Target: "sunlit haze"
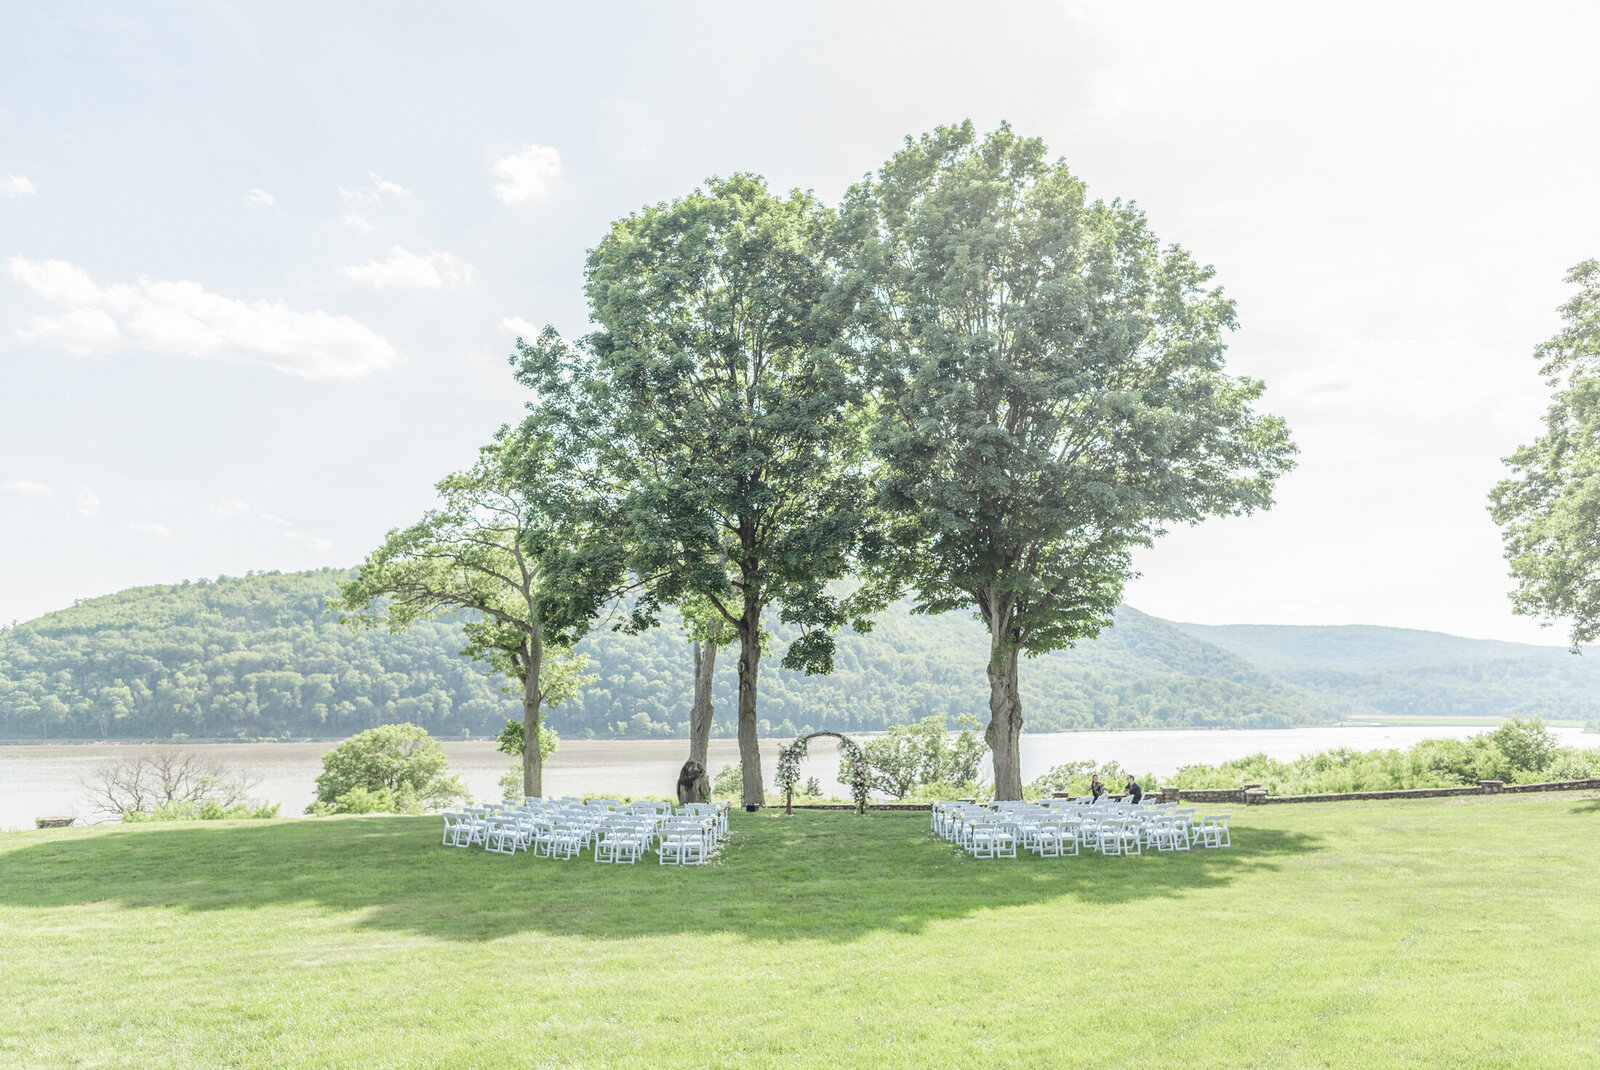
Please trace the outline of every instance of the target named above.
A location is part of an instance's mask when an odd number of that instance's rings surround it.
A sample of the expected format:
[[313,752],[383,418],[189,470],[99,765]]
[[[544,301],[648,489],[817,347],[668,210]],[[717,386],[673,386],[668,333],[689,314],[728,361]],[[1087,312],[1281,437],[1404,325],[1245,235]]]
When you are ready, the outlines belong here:
[[1142,555],[1126,600],[1148,613],[1198,623],[1381,624],[1556,644],[1565,636],[1510,614],[1507,573],[1485,498],[1510,450],[1538,434],[1546,396],[1531,351],[1557,330],[1568,268],[1600,253],[1599,5],[1015,4],[902,4],[815,3],[785,13],[750,4],[439,7],[403,4],[7,5],[0,13],[0,621],[23,619],[122,587],[228,573],[352,564],[429,505],[435,480],[461,465],[525,400],[504,361],[517,333],[553,323],[569,335],[585,330],[582,261],[612,218],[688,191],[708,175],[750,170],[832,200],[914,134],[964,118],[1041,137],[1101,196],[1137,200],[1159,235],[1210,263],[1239,308],[1230,367],[1268,381],[1265,407],[1287,418],[1301,453],[1271,512],[1174,532]]

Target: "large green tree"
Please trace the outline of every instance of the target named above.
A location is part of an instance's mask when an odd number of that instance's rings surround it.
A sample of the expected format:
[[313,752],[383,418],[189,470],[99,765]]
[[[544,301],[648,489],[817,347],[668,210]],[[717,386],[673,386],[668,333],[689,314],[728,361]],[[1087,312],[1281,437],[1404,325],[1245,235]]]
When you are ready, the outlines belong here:
[[1555,336],[1535,349],[1540,369],[1555,395],[1546,413],[1546,432],[1533,443],[1520,448],[1504,461],[1513,473],[1491,491],[1491,514],[1502,530],[1506,556],[1517,587],[1512,595],[1514,612],[1543,619],[1547,625],[1558,619],[1571,620],[1570,641],[1574,647],[1600,637],[1600,262],[1591,259],[1577,265],[1566,277],[1579,290],[1561,309],[1566,324]]
[[860,344],[876,373],[881,399],[872,439],[882,464],[879,499],[888,514],[884,571],[915,592],[921,612],[975,609],[989,629],[990,743],[1000,799],[1021,796],[1018,658],[1064,647],[1106,628],[1131,570],[1131,553],[1173,524],[1264,508],[1293,451],[1283,422],[1251,410],[1264,384],[1225,374],[1223,333],[1234,324],[1233,307],[1186,251],[1161,245],[1131,203],[1087,201],[1083,184],[1036,139],[1021,138],[1005,126],[980,140],[969,122],[917,138],[846,195],[845,219],[859,256]]
[[[521,691],[524,739],[539,739],[542,710],[547,699],[570,683],[572,671],[561,663],[571,645],[585,634],[606,603],[625,590],[625,545],[618,540],[608,499],[583,448],[583,437],[566,434],[548,410],[531,415],[520,428],[502,427],[471,469],[447,477],[436,486],[443,503],[409,528],[392,532],[341,588],[339,604],[356,624],[385,623],[399,631],[418,619],[470,611],[464,626],[467,654],[512,679]],[[542,747],[522,747],[524,794],[542,795]]]
[[738,637],[738,729],[746,804],[764,799],[758,740],[757,694],[763,612],[770,606],[805,629],[784,653],[786,667],[831,672],[834,630],[863,609],[830,593],[828,583],[847,574],[865,524],[864,383],[840,343],[846,320],[832,245],[837,214],[804,192],[775,196],[758,177],[740,174],[618,220],[588,259],[585,284],[596,329],[583,346],[595,359],[614,433],[611,457],[630,494],[635,571],[651,578],[652,597],[662,602],[703,601]]

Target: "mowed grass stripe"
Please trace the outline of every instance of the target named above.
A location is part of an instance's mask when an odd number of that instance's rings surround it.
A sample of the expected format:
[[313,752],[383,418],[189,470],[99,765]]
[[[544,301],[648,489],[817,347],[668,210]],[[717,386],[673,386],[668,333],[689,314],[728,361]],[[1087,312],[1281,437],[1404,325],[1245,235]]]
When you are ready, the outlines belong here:
[[1268,807],[1236,812],[1233,849],[1128,858],[974,860],[928,835],[923,814],[738,813],[721,856],[709,867],[610,867],[440,848],[436,819],[380,818],[99,828],[0,835],[0,1065],[178,1066],[1051,1066],[1109,1059],[1145,1066],[1582,1066],[1600,1063],[1597,945],[1600,799],[1564,795]]

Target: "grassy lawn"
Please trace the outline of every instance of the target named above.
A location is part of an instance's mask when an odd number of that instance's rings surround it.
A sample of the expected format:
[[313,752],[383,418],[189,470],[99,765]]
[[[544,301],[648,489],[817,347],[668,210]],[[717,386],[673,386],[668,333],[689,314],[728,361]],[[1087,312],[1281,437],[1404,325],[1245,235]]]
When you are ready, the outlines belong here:
[[1130,858],[974,861],[928,834],[922,814],[738,813],[720,862],[702,868],[620,867],[440,848],[436,819],[397,818],[137,826],[0,834],[0,1066],[557,1066],[1186,1067],[1595,1067],[1600,1051],[1600,798],[1569,794],[1236,809],[1233,849]]

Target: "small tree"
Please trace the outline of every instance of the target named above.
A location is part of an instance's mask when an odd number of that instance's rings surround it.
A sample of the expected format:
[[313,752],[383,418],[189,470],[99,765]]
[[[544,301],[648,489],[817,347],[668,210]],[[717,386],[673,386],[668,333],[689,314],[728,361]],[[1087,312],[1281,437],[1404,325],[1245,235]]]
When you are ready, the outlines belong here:
[[448,761],[440,744],[425,729],[412,723],[377,726],[341,742],[323,757],[323,771],[316,779],[316,801],[306,812],[318,812],[317,805],[336,806],[349,794],[387,792],[397,802],[396,809],[405,810],[411,802],[424,807],[444,806],[469,795],[458,778],[448,775]]
[[246,771],[232,768],[210,755],[162,747],[101,765],[81,783],[96,811],[128,820],[140,815],[202,816],[202,811],[217,816],[245,816],[247,796],[258,781]]
[[1566,279],[1580,289],[1560,310],[1567,323],[1555,336],[1535,349],[1541,373],[1555,394],[1546,413],[1546,434],[1504,459],[1513,474],[1491,491],[1491,515],[1502,530],[1504,550],[1516,588],[1512,595],[1513,612],[1538,618],[1546,626],[1560,619],[1571,620],[1569,638],[1574,650],[1600,636],[1600,475],[1600,261],[1590,259],[1574,267]]
[[[523,783],[525,732],[524,722],[517,720],[507,720],[506,725],[496,738],[497,751],[514,756],[519,760],[497,781],[503,798],[510,799],[520,794]],[[559,742],[558,734],[547,724],[540,724],[539,729],[539,759],[541,767],[557,749]],[[546,701],[553,706],[560,699],[551,699],[548,691]],[[595,677],[590,675],[579,679],[591,682]],[[574,684],[574,693],[581,684]],[[586,663],[586,656],[578,656]]]
[[[940,783],[961,785],[975,782],[986,748],[974,732],[980,726],[975,718],[966,715],[959,719],[960,732],[948,733],[943,717],[930,716],[913,725],[898,725],[861,746],[862,758],[870,770],[871,787],[895,798],[904,798],[920,786]],[[839,776],[845,782],[850,771],[842,761]]]
[[[436,484],[444,504],[408,529],[393,532],[342,588],[337,606],[351,612],[346,619],[360,626],[385,622],[397,632],[416,620],[467,610],[465,655],[484,662],[514,681],[522,699],[524,734],[537,739],[545,701],[572,682],[571,666],[562,656],[588,629],[604,604],[624,590],[624,549],[609,523],[605,496],[586,458],[586,441],[561,422],[560,396],[546,396],[544,407],[518,429],[503,426],[472,468]],[[542,795],[542,754],[538,747],[523,752],[523,794]]]

